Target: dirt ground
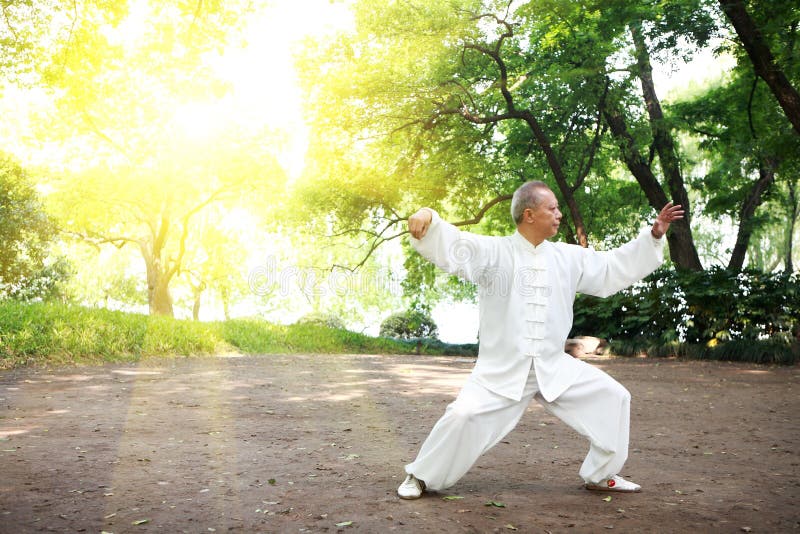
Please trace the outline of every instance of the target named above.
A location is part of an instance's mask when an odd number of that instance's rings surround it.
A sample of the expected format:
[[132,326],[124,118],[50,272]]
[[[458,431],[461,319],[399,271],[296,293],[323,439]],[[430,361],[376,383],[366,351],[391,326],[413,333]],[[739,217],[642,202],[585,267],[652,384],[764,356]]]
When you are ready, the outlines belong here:
[[395,494],[403,469],[470,371],[472,359],[444,357],[304,355],[153,360],[135,365],[19,370],[0,374],[0,532],[369,532],[800,532],[800,368],[667,360],[601,359],[590,360],[626,385],[633,395],[631,453],[623,474],[644,486],[640,494],[602,494],[583,490],[577,472],[587,447],[585,441],[533,402],[519,426],[476,464],[456,486],[415,501],[401,501]]

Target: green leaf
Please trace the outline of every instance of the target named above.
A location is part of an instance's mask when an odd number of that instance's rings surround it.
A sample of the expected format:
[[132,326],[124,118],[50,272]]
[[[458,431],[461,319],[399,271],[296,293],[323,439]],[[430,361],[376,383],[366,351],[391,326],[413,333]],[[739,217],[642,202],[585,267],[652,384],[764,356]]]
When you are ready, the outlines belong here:
[[139,519],[141,520],[134,521],[133,520],[132,525],[142,525],[147,523],[151,520],[147,519]]
[[457,500],[465,498],[463,496],[455,495],[448,495],[443,497],[443,500],[449,501],[453,500]]
[[336,523],[336,526],[339,527],[344,527],[351,526],[353,523],[353,521],[343,521],[345,522]]
[[506,506],[504,503],[496,501],[489,501],[485,503],[485,506],[489,506],[501,508],[505,508]]
[[602,500],[606,502],[610,502],[612,501],[612,497],[610,496],[608,496],[602,499]]
[[276,484],[276,480],[273,478],[272,478],[268,480],[268,484],[270,485],[274,485]]

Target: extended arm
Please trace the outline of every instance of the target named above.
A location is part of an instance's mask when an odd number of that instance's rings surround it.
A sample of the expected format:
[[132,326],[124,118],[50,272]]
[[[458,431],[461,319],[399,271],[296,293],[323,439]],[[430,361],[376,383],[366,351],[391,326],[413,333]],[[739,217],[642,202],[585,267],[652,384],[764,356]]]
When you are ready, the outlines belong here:
[[481,275],[486,273],[495,260],[497,252],[497,238],[478,235],[460,230],[455,226],[442,220],[435,211],[429,208],[422,208],[409,218],[408,225],[412,246],[424,257],[446,272],[477,283]]
[[611,251],[603,252],[583,250],[583,270],[577,288],[579,292],[602,297],[611,295],[643,278],[654,271],[663,261],[663,237],[673,221],[683,218],[684,212],[681,206],[669,202],[660,211],[648,235],[646,230],[635,239]]

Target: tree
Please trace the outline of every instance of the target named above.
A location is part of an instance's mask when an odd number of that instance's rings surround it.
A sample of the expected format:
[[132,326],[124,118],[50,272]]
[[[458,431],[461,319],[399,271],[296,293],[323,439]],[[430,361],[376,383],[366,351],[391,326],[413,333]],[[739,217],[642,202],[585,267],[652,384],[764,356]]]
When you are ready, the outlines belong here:
[[[187,254],[198,246],[193,243],[202,237],[202,224],[221,224],[225,216],[220,210],[214,211],[210,219],[200,217],[214,205],[230,207],[248,205],[248,195],[258,200],[268,185],[278,183],[283,173],[261,146],[246,145],[244,141],[222,137],[207,145],[177,152],[168,151],[163,146],[161,152],[148,158],[145,172],[130,166],[100,167],[83,171],[76,179],[69,175],[57,185],[61,186],[52,201],[60,206],[66,233],[96,245],[134,246],[139,250],[146,269],[149,308],[151,313],[173,315],[173,309],[170,285],[181,273],[192,269],[192,263],[187,261]],[[68,218],[66,211],[80,206],[80,212]],[[211,256],[210,263],[225,261],[225,256]]]
[[401,339],[436,338],[439,330],[430,315],[423,311],[417,310],[408,310],[408,311],[396,313],[389,316],[381,323],[380,332],[380,336]]
[[[776,61],[768,43],[757,24],[751,17],[743,0],[719,0],[719,5],[732,24],[739,38],[751,61],[757,75],[763,79],[767,84],[795,129],[796,133],[800,134],[800,95],[785,74]],[[787,3],[786,7],[794,16],[785,21],[790,24],[792,35],[796,32],[798,23],[797,8],[789,7],[791,3]],[[775,6],[770,5],[770,11]]]
[[55,53],[38,68],[56,96],[55,118],[41,133],[61,145],[70,158],[70,165],[53,184],[52,204],[62,217],[66,233],[96,245],[135,246],[140,252],[146,271],[149,308],[152,314],[174,314],[170,285],[184,271],[187,251],[198,234],[195,229],[199,214],[214,204],[237,205],[250,204],[282,187],[283,173],[274,157],[279,141],[273,132],[231,124],[225,120],[225,89],[206,59],[231,38],[248,13],[243,3],[183,3],[176,6],[147,1],[116,10],[88,2],[78,10],[67,39],[60,41]]
[[224,319],[229,319],[231,304],[245,295],[247,291],[247,276],[242,271],[247,259],[248,247],[257,237],[254,231],[248,232],[239,226],[255,226],[255,216],[242,220],[242,216],[248,213],[240,208],[223,213],[223,206],[217,205],[207,210],[199,216],[195,238],[192,243],[187,243],[189,249],[186,255],[183,273],[192,293],[192,316],[195,321],[199,319],[201,299],[204,294],[214,294],[221,302]]
[[[737,59],[737,64],[725,80],[689,96],[670,107],[678,127],[698,139],[703,156],[699,164],[703,175],[694,180],[704,186],[694,188],[704,201],[707,213],[726,216],[738,223],[736,240],[727,264],[728,268],[737,271],[743,270],[748,254],[754,260],[749,263],[769,270],[782,262],[790,271],[792,267],[792,238],[785,239],[782,234],[792,235],[797,203],[791,198],[793,184],[796,179],[800,138],[794,134],[780,107],[775,105],[774,96],[762,81],[749,56],[731,40],[722,50],[733,54]],[[796,55],[795,34],[800,13],[789,5],[771,6],[770,17],[761,21],[768,30],[760,39],[768,39],[790,74],[796,73],[797,65],[789,59]],[[763,253],[776,247],[781,250],[775,254]],[[775,260],[764,260],[771,255]]]
[[45,211],[28,173],[11,157],[0,154],[0,288],[12,286],[37,277],[36,273],[41,272],[52,241],[57,231],[55,223]]
[[[614,178],[613,154],[606,143],[613,110],[623,108],[618,95],[627,89],[627,82],[611,88],[608,59],[619,52],[619,35],[627,26],[604,13],[599,4],[580,5],[563,2],[524,3],[512,9],[506,2],[404,2],[387,7],[364,0],[356,5],[357,30],[328,47],[311,49],[302,67],[308,72],[327,71],[326,79],[308,76],[309,98],[319,133],[311,159],[318,163],[306,177],[312,188],[344,178],[353,186],[337,193],[333,215],[350,234],[369,236],[369,249],[402,233],[396,226],[415,202],[443,208],[473,224],[486,219],[486,225],[508,229],[494,208],[510,198],[510,192],[526,179],[541,178],[551,182],[565,206],[564,239],[587,246],[593,233],[601,241],[615,217],[643,213],[646,198],[659,209],[667,201],[656,176],[645,163],[652,188],[614,204],[621,209],[606,220],[595,212],[592,230],[586,227],[583,213],[602,189],[625,188],[631,180]],[[671,251],[684,243],[687,253],[672,254],[677,265],[699,269],[690,231],[675,232],[670,242]],[[685,198],[681,180],[674,181],[673,193]],[[363,183],[352,179],[352,175],[363,176]],[[614,131],[618,138],[627,132]]]
[[686,212],[684,219],[677,221],[672,233],[673,237],[683,236],[683,239],[672,239],[670,250],[674,261],[678,266],[695,270],[703,270],[691,236],[691,207],[684,181],[675,141],[669,125],[666,121],[654,85],[649,51],[642,30],[642,24],[635,20],[630,26],[630,33],[634,43],[638,77],[641,82],[642,93],[648,115],[652,133],[652,147],[658,155],[663,175],[666,179],[672,198],[676,204],[682,205]]
[[[738,225],[738,242],[727,259],[730,267],[742,266],[751,234],[768,221],[758,214],[758,206],[773,195],[772,183],[787,175],[797,150],[782,126],[751,141],[727,135],[714,145],[720,152],[700,152],[708,161],[695,161],[697,132],[687,137],[679,107],[660,101],[652,66],[683,63],[727,32],[715,0],[677,0],[665,3],[614,1],[576,3],[558,0],[507,2],[496,1],[379,3],[363,0],[354,4],[356,27],[333,43],[310,48],[301,65],[307,76],[309,110],[315,126],[310,168],[298,190],[313,205],[334,205],[329,215],[335,234],[364,238],[367,256],[380,244],[403,235],[402,221],[419,205],[430,205],[458,224],[479,224],[486,233],[505,233],[511,228],[501,207],[520,182],[537,177],[549,182],[565,206],[563,239],[578,243],[615,243],[631,236],[630,221],[646,217],[670,200],[685,205],[689,215],[668,234],[670,257],[677,268],[703,270],[691,225],[693,216],[714,212],[721,201]],[[757,23],[789,80],[796,74],[793,49],[798,19],[795,6],[771,6],[758,11]],[[726,160],[732,173],[728,185],[720,185],[714,174],[702,175],[707,163]],[[750,94],[750,110],[769,124],[776,116]],[[721,84],[741,96],[737,80]],[[330,192],[344,178],[346,187]],[[791,195],[791,189],[782,186],[780,195]]]

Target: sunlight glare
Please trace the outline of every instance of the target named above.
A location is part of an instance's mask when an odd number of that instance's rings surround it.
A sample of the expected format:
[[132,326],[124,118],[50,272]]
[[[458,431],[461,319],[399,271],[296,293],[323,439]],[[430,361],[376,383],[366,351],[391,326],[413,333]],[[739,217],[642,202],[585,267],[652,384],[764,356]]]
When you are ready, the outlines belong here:
[[352,15],[346,2],[332,2],[328,0],[310,0],[302,2],[282,0],[254,18],[245,31],[245,47],[228,48],[222,55],[208,57],[209,63],[219,76],[230,82],[234,88],[228,98],[231,113],[252,125],[265,124],[288,132],[289,142],[282,159],[290,176],[297,177],[302,170],[307,141],[307,129],[302,116],[302,99],[294,67],[294,54],[306,37],[321,37],[353,26]]

